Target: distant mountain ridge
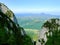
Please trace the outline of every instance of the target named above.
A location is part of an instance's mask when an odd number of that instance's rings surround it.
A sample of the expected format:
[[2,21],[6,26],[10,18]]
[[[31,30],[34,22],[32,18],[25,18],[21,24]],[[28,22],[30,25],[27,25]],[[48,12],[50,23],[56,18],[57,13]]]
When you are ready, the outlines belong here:
[[40,16],[38,17],[43,16],[50,16],[59,17],[60,15],[55,15],[44,13],[39,13],[35,14],[31,13],[15,13],[17,17],[18,16]]

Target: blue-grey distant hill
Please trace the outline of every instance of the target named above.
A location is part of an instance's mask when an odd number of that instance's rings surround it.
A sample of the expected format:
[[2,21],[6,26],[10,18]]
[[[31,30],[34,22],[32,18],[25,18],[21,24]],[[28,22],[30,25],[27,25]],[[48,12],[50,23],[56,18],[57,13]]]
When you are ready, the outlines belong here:
[[15,13],[17,17],[22,17],[29,16],[36,17],[34,16],[42,17],[40,16],[44,17],[42,16],[48,17],[46,16],[51,17],[55,17],[53,18],[57,17],[55,18],[60,18],[60,15],[57,15],[53,14],[55,15],[51,14],[41,13],[35,13],[37,14],[31,13]]

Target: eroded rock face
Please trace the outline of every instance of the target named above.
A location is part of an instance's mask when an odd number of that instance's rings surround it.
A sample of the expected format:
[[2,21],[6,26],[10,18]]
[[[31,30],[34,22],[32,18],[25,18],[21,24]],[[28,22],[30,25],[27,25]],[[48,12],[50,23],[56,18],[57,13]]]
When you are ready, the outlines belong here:
[[5,5],[2,3],[0,3],[0,11],[7,15],[8,17],[13,18],[13,14],[14,15],[12,11]]
[[44,39],[46,42],[47,40],[45,33],[48,32],[48,29],[44,27],[43,27],[40,32],[39,34],[40,34],[39,38],[42,39]]
[[[7,6],[2,3],[0,3],[0,11],[8,16],[11,20],[15,22],[16,24],[18,24],[17,20],[14,14]],[[23,36],[25,33],[25,32],[23,28],[21,29],[21,33]],[[16,25],[16,27],[17,26],[19,25]],[[11,25],[11,24],[10,23],[10,25]],[[24,34],[22,34],[22,33],[23,33]]]
[[[39,37],[40,41],[42,40],[40,39],[44,39],[45,43],[44,41],[43,45],[47,42],[47,36],[50,36],[48,35],[52,36],[52,31],[56,31],[55,30],[59,31],[60,29],[60,19],[55,18],[53,19],[47,20],[42,27],[42,28],[39,33]],[[41,43],[41,42],[40,42],[40,43]]]
[[20,27],[14,14],[8,7],[1,3],[0,4],[0,45],[26,45],[24,44],[29,45],[33,45],[31,38],[27,35],[25,33],[24,29],[21,27]]
[[17,20],[14,14],[7,6],[2,3],[0,3],[0,11],[7,15],[7,16],[17,24],[18,24]]

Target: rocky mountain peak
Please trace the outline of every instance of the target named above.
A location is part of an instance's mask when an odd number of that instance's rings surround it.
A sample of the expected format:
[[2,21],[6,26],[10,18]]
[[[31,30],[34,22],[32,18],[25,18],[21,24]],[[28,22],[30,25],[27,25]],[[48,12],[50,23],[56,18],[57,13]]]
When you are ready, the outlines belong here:
[[0,3],[0,11],[2,12],[12,19],[13,18],[13,14],[14,14],[7,6],[2,3]]
[[[2,3],[0,3],[0,45],[26,45],[24,44],[28,45],[33,45],[31,38],[27,35],[26,36],[25,30],[21,27],[20,27],[14,14],[9,8]],[[24,42],[25,42],[26,43],[24,43]]]

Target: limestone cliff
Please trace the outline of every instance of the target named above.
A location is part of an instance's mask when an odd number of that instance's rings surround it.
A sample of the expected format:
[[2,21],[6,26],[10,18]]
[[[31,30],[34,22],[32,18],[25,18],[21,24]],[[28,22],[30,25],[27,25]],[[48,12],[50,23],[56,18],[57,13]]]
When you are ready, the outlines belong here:
[[[40,30],[40,32],[39,32],[39,39],[40,39],[40,43],[42,43],[43,45],[60,45],[60,41],[59,41],[60,39],[59,37],[60,37],[59,33],[60,34],[60,19],[57,18],[50,19],[46,21],[46,22],[43,24],[42,29]],[[42,41],[43,38],[44,42]],[[56,41],[56,43],[54,41]],[[54,42],[54,44],[52,42]],[[56,37],[58,37],[56,38]],[[51,39],[53,39],[51,40]],[[52,40],[53,40],[53,41]]]
[[8,7],[1,3],[0,4],[0,45],[33,45],[31,38],[27,35],[25,33],[24,29],[21,27],[20,27],[14,14]]

